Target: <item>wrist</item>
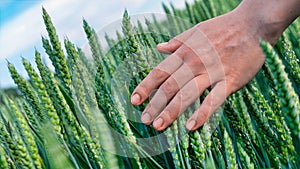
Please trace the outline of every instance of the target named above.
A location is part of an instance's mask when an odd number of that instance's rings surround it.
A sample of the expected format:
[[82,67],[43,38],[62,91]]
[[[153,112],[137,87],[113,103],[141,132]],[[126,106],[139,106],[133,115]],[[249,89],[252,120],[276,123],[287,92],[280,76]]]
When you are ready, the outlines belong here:
[[282,0],[278,1],[274,0],[263,0],[265,1],[257,0],[244,0],[233,12],[244,20],[246,24],[250,27],[255,35],[264,40],[274,45],[283,32],[300,14],[300,10],[296,10],[300,7],[300,0]]

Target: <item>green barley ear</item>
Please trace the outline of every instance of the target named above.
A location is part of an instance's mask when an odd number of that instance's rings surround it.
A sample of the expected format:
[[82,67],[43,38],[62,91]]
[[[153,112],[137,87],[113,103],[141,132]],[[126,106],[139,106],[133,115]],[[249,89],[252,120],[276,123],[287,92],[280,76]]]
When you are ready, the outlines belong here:
[[285,69],[283,64],[278,55],[273,49],[271,45],[263,42],[261,42],[261,45],[266,55],[266,62],[265,64],[267,68],[268,73],[271,75],[272,80],[275,85],[275,88],[278,93],[279,98],[281,102],[282,113],[283,113],[287,122],[289,128],[294,136],[298,137],[299,140],[300,138],[300,106],[299,99],[295,91],[287,74],[284,69]]
[[[56,72],[59,78],[63,85],[71,95],[72,92],[71,88],[71,85],[72,82],[70,72],[68,68],[66,58],[62,49],[61,44],[55,28],[48,13],[47,12],[43,7],[42,9],[43,13],[43,17],[44,23],[46,27],[51,44],[52,48],[53,49],[51,53],[53,56],[54,57],[50,57]],[[46,51],[47,53],[47,48]]]
[[36,93],[29,84],[24,78],[20,76],[15,68],[12,64],[8,62],[8,68],[12,77],[14,81],[17,85],[19,89],[22,93],[26,100],[35,111],[35,113],[41,121],[42,122],[44,122],[45,118],[45,113],[44,115],[41,107],[40,102]]
[[16,143],[17,150],[13,150],[15,155],[14,155],[16,160],[16,164],[25,168],[34,168],[34,165],[31,159],[30,160],[30,155],[26,148],[26,146],[19,135],[16,135],[14,138],[14,140]]

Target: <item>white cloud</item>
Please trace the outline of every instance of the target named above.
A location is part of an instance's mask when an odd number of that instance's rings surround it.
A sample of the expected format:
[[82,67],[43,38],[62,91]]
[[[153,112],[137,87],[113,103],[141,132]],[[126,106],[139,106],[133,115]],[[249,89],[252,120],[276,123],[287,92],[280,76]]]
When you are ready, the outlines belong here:
[[[37,16],[40,12],[35,8],[37,7],[33,7],[23,13],[15,19],[1,27],[1,29],[0,34],[1,32],[0,41],[0,58],[8,57],[14,54],[20,55],[20,51],[24,50],[30,46],[31,44],[32,46],[32,41],[36,42],[37,39],[35,35],[37,33],[36,30],[41,30],[41,27],[39,23],[40,21],[37,17]],[[37,12],[38,14],[35,13]],[[39,32],[38,35],[39,37]]]
[[144,0],[133,0],[117,1],[119,0],[106,1],[66,0],[46,0],[30,8],[10,22],[1,27],[0,46],[0,59],[6,58],[19,55],[28,48],[32,48],[39,43],[41,34],[46,35],[41,14],[41,8],[43,5],[50,15],[54,23],[61,38],[67,35],[70,39],[81,43],[85,37],[82,26],[82,19],[83,17],[92,22],[95,27],[99,27],[110,22],[117,18],[121,18],[125,6],[129,4],[130,8],[134,10],[144,3]]

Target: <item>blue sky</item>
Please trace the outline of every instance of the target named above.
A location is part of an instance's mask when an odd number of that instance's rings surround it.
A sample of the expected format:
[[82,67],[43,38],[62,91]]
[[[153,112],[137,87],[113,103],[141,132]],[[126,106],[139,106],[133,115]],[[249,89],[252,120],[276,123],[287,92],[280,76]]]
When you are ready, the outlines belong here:
[[4,24],[8,21],[12,19],[17,16],[17,15],[21,13],[29,7],[38,3],[40,2],[37,0],[3,0],[1,1],[0,2],[1,20],[2,23],[0,24]]
[[[130,15],[146,13],[161,13],[162,9],[161,4],[163,0],[88,0],[90,1],[82,0],[0,0],[0,87],[6,87],[14,85],[6,66],[7,60],[15,65],[20,73],[26,78],[26,74],[21,62],[21,57],[26,58],[33,63],[34,51],[35,48],[43,53],[41,42],[41,35],[47,35],[43,23],[41,12],[42,6],[46,8],[52,19],[56,27],[58,33],[61,39],[67,36],[70,40],[80,47],[84,46],[87,42],[86,41],[84,32],[82,28],[82,18],[84,17],[94,29],[99,30],[112,22],[120,19],[123,13],[125,8],[129,11]],[[184,7],[184,0],[164,0],[167,4],[171,1],[178,7]]]

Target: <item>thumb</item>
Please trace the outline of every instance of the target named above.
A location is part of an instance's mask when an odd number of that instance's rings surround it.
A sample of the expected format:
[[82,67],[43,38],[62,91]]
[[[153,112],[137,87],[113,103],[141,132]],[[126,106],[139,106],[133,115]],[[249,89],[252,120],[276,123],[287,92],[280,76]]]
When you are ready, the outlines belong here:
[[182,44],[183,43],[178,40],[174,38],[172,39],[168,42],[158,44],[157,46],[157,50],[162,53],[166,53],[167,54],[175,52]]
[[188,38],[192,35],[197,28],[195,27],[192,28],[180,34],[172,39],[168,42],[158,44],[157,47],[158,51],[162,53],[166,53],[167,54],[175,52]]

